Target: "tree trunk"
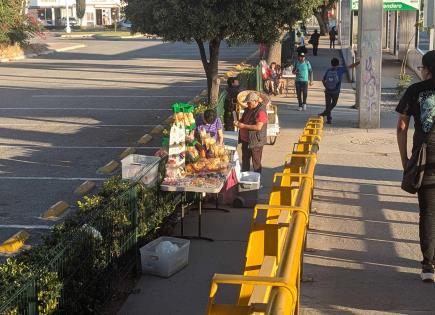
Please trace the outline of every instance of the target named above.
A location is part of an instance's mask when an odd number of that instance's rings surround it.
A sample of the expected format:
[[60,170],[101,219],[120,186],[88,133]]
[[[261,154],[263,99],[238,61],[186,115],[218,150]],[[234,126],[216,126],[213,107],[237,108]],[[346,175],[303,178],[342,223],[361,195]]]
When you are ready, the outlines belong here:
[[[322,8],[321,12],[317,11],[314,14],[318,22],[320,29],[320,35],[324,36],[328,34],[329,30],[327,11],[327,9],[322,7]],[[325,18],[325,14],[326,16],[326,21]]]
[[219,93],[220,81],[218,77],[219,56],[219,52],[221,40],[219,38],[215,38],[209,42],[209,59],[208,61],[203,41],[196,39],[200,52],[201,59],[205,72],[207,80],[208,99],[209,107],[215,107],[217,104]]
[[281,31],[278,41],[272,43],[268,45],[267,50],[268,53],[267,58],[267,63],[270,65],[273,61],[277,64],[281,64],[282,43],[282,41],[286,33],[285,31]]

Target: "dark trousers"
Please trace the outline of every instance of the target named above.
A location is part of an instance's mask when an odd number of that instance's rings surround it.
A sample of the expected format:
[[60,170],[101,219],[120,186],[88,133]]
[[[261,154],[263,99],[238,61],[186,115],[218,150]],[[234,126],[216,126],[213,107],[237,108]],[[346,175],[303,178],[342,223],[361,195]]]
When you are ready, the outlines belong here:
[[299,107],[302,107],[302,104],[306,104],[307,99],[308,87],[308,82],[306,81],[296,81],[296,90]]
[[318,44],[313,44],[313,55],[316,56],[317,56],[318,48]]
[[435,263],[435,131],[432,131],[427,141],[427,155],[426,166],[422,186],[418,192],[418,198],[420,211],[419,230],[420,245],[423,258],[422,262],[423,270],[430,272],[433,272],[433,266]]
[[420,244],[421,250],[423,256],[422,265],[423,269],[428,272],[433,272],[434,270],[433,265],[435,261],[435,192],[435,187],[422,187],[418,193],[418,197],[420,210],[419,231]]
[[331,120],[332,118],[331,113],[337,104],[339,96],[339,94],[330,94],[327,92],[325,92],[325,102],[326,106],[325,110],[323,114],[327,117],[327,120]]
[[262,167],[261,163],[263,148],[263,146],[256,147],[252,148],[249,148],[249,144],[246,142],[242,142],[242,166],[241,171],[243,172],[250,171],[251,158],[253,160],[252,161],[254,172],[261,173]]
[[335,50],[335,39],[330,39],[330,48],[334,48]]

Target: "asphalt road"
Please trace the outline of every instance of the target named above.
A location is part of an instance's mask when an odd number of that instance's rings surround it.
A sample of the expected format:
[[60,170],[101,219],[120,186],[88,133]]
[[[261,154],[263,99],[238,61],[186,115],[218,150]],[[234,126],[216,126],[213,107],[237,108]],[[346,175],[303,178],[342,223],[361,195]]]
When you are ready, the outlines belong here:
[[[74,206],[77,199],[73,194],[74,189],[87,179],[101,183],[107,176],[98,175],[96,170],[115,158],[119,161],[119,155],[126,147],[135,147],[138,154],[153,154],[161,141],[156,139],[144,146],[137,143],[138,139],[170,115],[170,104],[179,101],[188,101],[206,87],[205,77],[196,44],[166,43],[159,40],[132,39],[128,40],[70,40],[72,45],[84,43],[86,48],[34,58],[19,62],[0,64],[0,243],[21,229],[26,228],[31,234],[30,244],[36,243],[40,235],[57,222],[41,219],[40,215],[56,202],[63,200]],[[220,68],[222,72],[251,55],[257,48],[252,45],[230,48],[222,46]]]

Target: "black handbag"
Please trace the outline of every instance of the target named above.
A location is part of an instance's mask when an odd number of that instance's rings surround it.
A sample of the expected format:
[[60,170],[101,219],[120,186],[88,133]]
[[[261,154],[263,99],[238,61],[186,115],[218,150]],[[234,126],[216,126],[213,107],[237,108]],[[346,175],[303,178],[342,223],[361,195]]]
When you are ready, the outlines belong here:
[[401,187],[406,192],[413,194],[417,193],[422,185],[423,178],[426,165],[427,155],[427,141],[424,141],[419,149],[414,151],[407,163],[406,167],[404,171],[403,176]]

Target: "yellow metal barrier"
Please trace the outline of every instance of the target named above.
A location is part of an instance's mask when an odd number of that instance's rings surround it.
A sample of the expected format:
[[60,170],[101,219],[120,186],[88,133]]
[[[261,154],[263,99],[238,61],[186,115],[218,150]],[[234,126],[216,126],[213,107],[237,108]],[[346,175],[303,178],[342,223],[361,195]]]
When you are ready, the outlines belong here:
[[[212,282],[207,310],[207,314],[260,314],[275,315],[298,314],[300,301],[300,284],[303,254],[314,186],[314,173],[317,160],[316,154],[322,137],[323,117],[309,119],[298,142],[294,147],[292,153],[287,155],[282,173],[274,173],[273,183],[268,205],[258,204],[254,209],[249,238],[246,253],[246,261],[243,275],[215,275]],[[219,304],[214,304],[219,284],[240,285],[239,299],[237,305]],[[259,215],[260,211],[267,211],[263,217]]]

